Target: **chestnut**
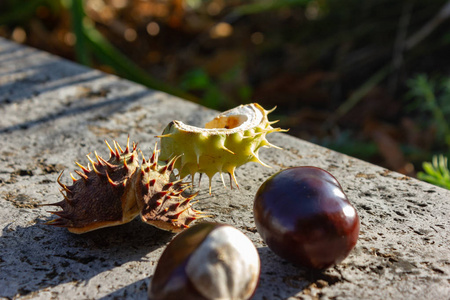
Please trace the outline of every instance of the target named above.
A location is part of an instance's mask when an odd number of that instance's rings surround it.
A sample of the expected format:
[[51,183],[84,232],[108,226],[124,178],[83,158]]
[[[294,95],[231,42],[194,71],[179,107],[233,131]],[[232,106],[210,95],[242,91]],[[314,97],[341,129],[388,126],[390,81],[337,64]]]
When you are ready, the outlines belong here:
[[347,198],[341,186],[334,176],[321,168],[309,166],[287,168],[273,175],[262,184],[255,195],[254,204],[254,217],[257,229],[262,238],[270,249],[279,256],[296,265],[319,270],[326,269],[344,260],[356,244],[358,239],[360,224],[357,212]]
[[201,300],[212,299],[231,299],[242,300],[249,299],[253,294],[259,281],[260,269],[260,261],[258,253],[252,242],[239,230],[229,225],[213,223],[201,223],[184,230],[171,241],[163,252],[159,260],[148,290],[148,300],[191,299]]

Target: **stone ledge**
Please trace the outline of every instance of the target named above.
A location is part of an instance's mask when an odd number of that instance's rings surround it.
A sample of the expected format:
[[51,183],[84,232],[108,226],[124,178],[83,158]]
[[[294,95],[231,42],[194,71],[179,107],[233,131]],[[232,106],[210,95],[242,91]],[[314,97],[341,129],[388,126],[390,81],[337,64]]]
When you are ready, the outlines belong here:
[[[119,78],[86,68],[42,52],[0,39],[0,133],[3,142],[0,161],[0,298],[49,299],[146,299],[146,289],[159,257],[172,235],[135,220],[125,225],[104,229],[81,235],[73,235],[62,229],[42,225],[50,216],[46,208],[36,205],[56,202],[61,198],[55,181],[60,171],[66,169],[71,172],[76,169],[74,160],[86,164],[85,155],[95,150],[105,156],[108,152],[103,140],[125,142],[129,135],[147,155],[156,141],[155,137],[172,120],[176,119],[199,127],[214,116],[216,112]],[[271,169],[252,163],[237,169],[237,177],[242,189],[224,189],[218,175],[213,178],[213,196],[208,196],[206,179],[200,187],[198,208],[215,214],[211,220],[232,224],[244,232],[257,246],[262,262],[261,282],[254,299],[332,299],[442,299],[450,296],[450,268],[449,231],[450,192],[284,134],[271,134],[268,139],[285,150],[261,149],[261,159],[271,165]],[[269,176],[286,166],[313,165],[328,170],[339,180],[348,196],[357,209],[361,219],[361,235],[356,247],[345,261],[319,275],[294,267],[276,256],[266,247],[256,231],[252,215],[253,197],[260,184]],[[66,172],[63,181],[70,181]]]

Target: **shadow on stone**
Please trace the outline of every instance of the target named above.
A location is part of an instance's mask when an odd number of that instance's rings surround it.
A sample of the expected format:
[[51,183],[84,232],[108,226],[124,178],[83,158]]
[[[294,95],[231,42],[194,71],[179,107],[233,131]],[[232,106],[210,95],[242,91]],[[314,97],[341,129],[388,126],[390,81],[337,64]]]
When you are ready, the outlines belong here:
[[[310,270],[305,268],[297,267],[276,255],[267,247],[261,247],[257,249],[261,260],[261,279],[257,290],[254,297],[256,299],[273,298],[286,299],[297,294],[302,291],[307,295],[311,287],[318,289],[335,284],[335,283],[343,280],[339,273],[337,273],[333,267],[324,271]],[[271,291],[271,295],[267,295],[267,291]]]
[[69,107],[65,107],[55,112],[42,117],[27,121],[14,125],[0,128],[0,134],[8,133],[14,131],[19,130],[28,129],[35,126],[58,119],[70,116],[77,115],[93,110],[97,110],[101,109],[103,114],[109,113],[111,116],[113,112],[124,108],[124,105],[128,105],[142,97],[150,95],[148,91],[143,91],[141,92],[132,94],[131,96],[125,97],[120,97],[108,99],[101,101],[93,103],[81,104],[77,104]]
[[143,300],[147,299],[147,290],[150,282],[150,278],[145,278],[128,285],[112,292],[108,294],[103,297],[99,298],[99,300],[104,300],[115,299],[113,300],[125,299],[129,300],[132,299],[139,300]]
[[11,228],[11,226],[5,227],[0,238],[0,264],[2,271],[0,275],[0,297],[12,297],[18,294],[22,296],[50,287],[71,282],[76,285],[85,283],[98,274],[132,261],[145,261],[148,254],[166,245],[173,236],[173,234],[160,230],[136,220],[121,226],[106,228],[80,235],[71,234],[67,230],[39,224],[28,227]]

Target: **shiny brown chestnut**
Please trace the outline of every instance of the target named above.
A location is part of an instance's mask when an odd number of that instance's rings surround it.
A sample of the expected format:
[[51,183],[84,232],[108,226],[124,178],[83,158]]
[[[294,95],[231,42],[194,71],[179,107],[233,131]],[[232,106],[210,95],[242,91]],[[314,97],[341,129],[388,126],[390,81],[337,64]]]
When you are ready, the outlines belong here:
[[257,229],[263,240],[274,253],[296,265],[314,269],[326,269],[344,260],[357,243],[360,225],[359,218],[357,212],[347,198],[341,186],[334,176],[322,169],[310,166],[288,168],[281,171],[268,178],[260,187],[256,194],[254,202],[254,216]]
[[160,258],[148,289],[148,300],[155,300],[204,300],[223,299],[246,300],[252,296],[259,280],[260,270],[260,261],[258,253],[252,242],[239,230],[229,225],[213,223],[200,223],[180,233],[167,246]]

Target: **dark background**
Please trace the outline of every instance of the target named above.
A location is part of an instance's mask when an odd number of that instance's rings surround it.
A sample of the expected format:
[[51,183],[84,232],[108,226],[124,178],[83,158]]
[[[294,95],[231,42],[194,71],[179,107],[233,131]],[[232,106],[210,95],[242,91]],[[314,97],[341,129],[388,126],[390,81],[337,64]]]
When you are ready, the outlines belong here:
[[414,177],[424,161],[430,161],[433,154],[448,154],[450,146],[450,20],[450,2],[433,0],[418,1],[368,0],[280,0],[276,1],[178,0],[169,1],[145,0],[36,0],[32,1],[0,0],[0,36],[44,50],[188,99],[218,110],[225,110],[243,103],[257,102],[267,109],[278,106],[269,119],[280,119],[279,127],[290,129],[290,134]]

